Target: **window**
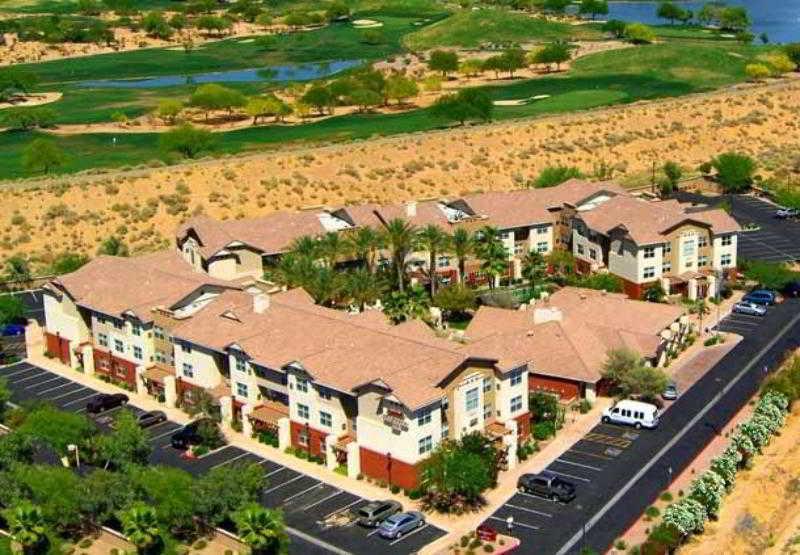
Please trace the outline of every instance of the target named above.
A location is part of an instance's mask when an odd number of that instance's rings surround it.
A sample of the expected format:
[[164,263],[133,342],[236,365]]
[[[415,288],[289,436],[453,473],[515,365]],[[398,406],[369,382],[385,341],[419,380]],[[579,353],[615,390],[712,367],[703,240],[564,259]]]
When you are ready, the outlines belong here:
[[537,235],[538,234],[545,234],[548,232],[548,228],[546,227],[538,227],[540,228],[536,228]]
[[432,436],[427,436],[420,439],[419,442],[419,454],[424,454],[429,452],[432,450],[433,446]]
[[696,251],[696,242],[694,238],[691,238],[683,241],[683,256],[693,256]]
[[190,353],[192,352],[192,348],[190,344],[184,343],[182,344],[181,345],[182,351],[185,353]]
[[142,348],[139,346],[133,346],[133,355],[135,359],[141,360],[143,359],[143,355]]
[[320,388],[318,392],[320,398],[326,400],[331,400],[332,396],[331,392],[329,390]]
[[662,273],[667,273],[671,272],[671,262],[664,262],[662,266]]
[[185,377],[192,378],[194,377],[194,373],[192,364],[188,363],[183,363],[182,370],[182,372]]
[[730,235],[726,235],[728,236],[723,236],[721,239],[721,246],[728,246],[732,245],[732,236]]
[[643,258],[647,259],[656,257],[655,256],[655,247],[653,246],[648,246],[643,249]]
[[431,423],[432,419],[432,414],[430,410],[428,410],[418,416],[418,426],[423,426],[428,424]]
[[298,404],[297,407],[298,416],[304,419],[308,419],[309,417],[309,407],[306,405],[302,404]]
[[248,395],[248,388],[247,384],[246,384],[238,382],[236,384],[236,392],[238,396],[243,397],[247,397]]
[[332,417],[330,413],[322,411],[321,410],[319,414],[320,416],[320,424],[325,427],[329,427],[328,428],[332,427]]
[[700,236],[698,239],[698,247],[700,248],[708,246],[708,240],[706,236]]
[[671,243],[665,243],[663,247],[663,254],[665,255],[671,253]]
[[441,404],[441,408],[442,412],[446,412],[448,410],[449,406],[449,398],[446,397],[442,399]]
[[240,358],[236,357],[238,358],[235,358],[235,367],[238,372],[246,373],[246,365],[244,359]]
[[120,320],[114,320],[113,323],[113,325],[116,329],[121,330],[124,328],[124,322]]
[[125,349],[124,344],[121,340],[115,338],[114,343],[114,349],[119,352],[124,352]]
[[700,267],[704,266],[708,266],[709,261],[707,256],[700,256],[698,259],[698,266]]
[[515,397],[511,399],[510,408],[511,413],[521,410],[523,406],[523,399],[521,395]]
[[648,279],[646,278],[651,278],[655,277],[655,267],[651,266],[649,266],[644,268],[643,273],[643,278]]
[[484,377],[483,380],[483,389],[484,393],[488,392],[492,390],[492,378],[490,377]]
[[592,248],[590,248],[589,251],[589,255],[591,259],[596,260],[597,260],[597,253],[596,249]]
[[521,384],[522,382],[522,372],[516,372],[518,373],[514,373],[511,377],[510,384],[512,386],[516,386]]
[[514,247],[514,255],[518,256],[524,253],[524,245],[520,243],[516,243]]
[[536,250],[540,253],[547,252],[549,247],[548,242],[544,241],[546,242],[537,242]]
[[307,430],[303,429],[301,429],[298,434],[298,443],[300,446],[307,447],[309,442],[308,441],[308,434]]
[[98,336],[98,344],[104,347],[108,347],[108,338],[107,334],[103,333],[99,333]]
[[491,404],[488,404],[484,405],[484,410],[483,414],[484,420],[488,420],[492,416],[492,412],[493,412]]
[[577,246],[576,246],[578,254],[583,255],[584,253],[584,246],[581,244],[577,244]]
[[732,264],[732,255],[730,254],[722,254],[720,258],[720,262],[722,267],[731,266]]
[[296,378],[296,382],[297,390],[301,392],[307,392],[308,390],[308,380],[301,378]]
[[446,439],[449,435],[449,424],[447,423],[443,423],[442,426],[442,439]]
[[685,262],[685,264],[686,268],[690,268],[694,267],[694,262],[693,260],[689,260]]
[[439,256],[437,262],[437,267],[442,268],[446,268],[450,266],[450,258],[446,256]]
[[154,336],[158,339],[162,339],[161,340],[165,339],[164,330],[159,326],[154,326],[153,329]]
[[477,387],[467,391],[466,396],[466,411],[473,411],[478,409],[479,403],[479,390]]
[[132,323],[132,334],[135,336],[141,336],[142,329],[140,325],[135,323]]

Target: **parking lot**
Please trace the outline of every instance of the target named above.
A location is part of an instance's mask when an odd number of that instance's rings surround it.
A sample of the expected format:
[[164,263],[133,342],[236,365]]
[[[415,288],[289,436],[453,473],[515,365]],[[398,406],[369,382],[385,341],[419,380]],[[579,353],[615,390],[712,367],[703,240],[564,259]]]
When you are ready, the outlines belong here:
[[714,329],[724,332],[734,333],[743,336],[753,333],[763,322],[764,317],[737,313],[731,313],[720,320],[719,325],[715,326]]
[[[242,462],[254,462],[264,467],[267,484],[261,493],[261,501],[266,507],[279,508],[283,511],[292,541],[291,553],[361,553],[373,555],[377,553],[413,553],[446,533],[429,523],[397,540],[383,540],[374,530],[362,528],[354,523],[327,528],[322,524],[326,518],[342,510],[357,510],[369,501],[314,477],[294,470],[235,446],[228,445],[194,460],[183,458],[182,452],[170,447],[171,436],[182,427],[177,422],[167,421],[147,428],[153,449],[151,463],[179,467],[197,476],[217,467]],[[12,392],[12,403],[18,404],[38,400],[46,401],[61,409],[72,412],[84,412],[89,401],[97,395],[98,391],[28,363],[22,362],[0,368],[0,376],[6,379]],[[127,405],[135,413],[142,412],[138,407]]]
[[643,432],[624,427],[600,423],[553,462],[545,469],[576,485],[577,498],[568,505],[523,492],[518,492],[492,514],[484,523],[499,531],[508,531],[508,518],[513,517],[510,534],[522,540],[524,546],[536,546],[547,533],[564,526],[565,522],[579,517],[583,507],[580,500],[607,497],[609,492],[600,485],[602,475],[620,464],[624,464],[624,454],[632,447]]

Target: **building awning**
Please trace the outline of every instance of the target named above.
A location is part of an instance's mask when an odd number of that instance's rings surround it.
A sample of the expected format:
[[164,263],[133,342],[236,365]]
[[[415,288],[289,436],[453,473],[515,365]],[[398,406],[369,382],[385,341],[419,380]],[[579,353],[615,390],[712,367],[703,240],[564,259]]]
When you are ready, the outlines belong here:
[[147,381],[155,382],[163,385],[165,377],[170,376],[175,376],[175,371],[170,367],[158,363],[149,367],[143,372],[142,377]]
[[347,445],[357,440],[355,438],[352,434],[348,433],[339,437],[333,447],[339,450],[346,451]]
[[280,419],[283,418],[288,417],[289,414],[288,407],[279,403],[271,401],[266,401],[261,405],[257,406],[249,415],[250,418],[264,424],[277,427]]
[[491,439],[495,440],[500,438],[512,432],[503,424],[498,422],[491,422],[486,425],[485,430],[485,434]]
[[223,397],[231,396],[231,390],[229,386],[223,383],[208,390],[211,397],[218,401]]

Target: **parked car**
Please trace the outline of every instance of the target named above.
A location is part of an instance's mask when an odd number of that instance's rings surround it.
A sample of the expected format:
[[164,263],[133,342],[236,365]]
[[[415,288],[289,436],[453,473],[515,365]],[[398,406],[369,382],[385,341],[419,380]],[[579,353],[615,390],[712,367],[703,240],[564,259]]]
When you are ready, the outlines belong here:
[[390,516],[379,525],[379,535],[385,538],[392,539],[398,539],[408,532],[421,527],[425,525],[425,517],[421,512],[413,511],[397,513]]
[[166,421],[167,419],[166,414],[161,411],[150,411],[140,414],[137,418],[137,422],[141,428],[146,428]]
[[11,323],[0,327],[0,336],[7,336],[5,337],[14,336],[20,336],[25,334],[25,325]]
[[659,422],[658,409],[655,405],[639,401],[631,400],[622,400],[615,404],[615,405],[604,410],[602,414],[602,422],[631,425],[637,429],[646,428],[653,429],[657,427]]
[[676,383],[670,382],[665,388],[661,395],[664,400],[674,400],[678,398],[678,388]]
[[358,510],[358,523],[363,526],[370,527],[377,527],[386,519],[393,515],[402,511],[402,507],[399,502],[392,500],[381,500],[379,501],[372,501]]
[[171,436],[171,446],[177,449],[185,450],[194,445],[198,445],[202,443],[203,437],[200,433],[201,426],[208,424],[216,424],[211,418],[202,418],[188,423],[182,428]]
[[86,409],[88,413],[96,414],[115,408],[126,405],[130,398],[124,394],[100,394],[89,401],[86,406]]
[[793,208],[789,208],[783,207],[776,211],[774,216],[779,219],[784,219],[795,218],[800,216],[800,211]]
[[566,503],[572,500],[576,497],[576,490],[575,485],[546,470],[538,474],[524,474],[519,477],[517,487],[518,491],[544,497],[556,501]]
[[776,298],[775,292],[764,289],[760,289],[758,290],[754,290],[744,296],[741,302],[748,303],[753,303],[761,305],[774,305]]
[[732,311],[735,313],[745,314],[755,316],[763,316],[766,314],[767,310],[765,306],[751,302],[740,302],[733,305]]

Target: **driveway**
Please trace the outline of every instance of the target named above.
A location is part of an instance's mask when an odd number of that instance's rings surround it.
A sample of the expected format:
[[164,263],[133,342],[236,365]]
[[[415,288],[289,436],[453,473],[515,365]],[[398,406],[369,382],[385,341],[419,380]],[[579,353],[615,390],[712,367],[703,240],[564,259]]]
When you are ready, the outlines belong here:
[[[373,531],[354,525],[326,529],[321,523],[326,517],[343,509],[356,510],[369,500],[327,483],[322,479],[289,468],[251,452],[232,445],[227,445],[194,460],[185,458],[170,445],[171,436],[181,428],[180,424],[169,420],[146,429],[153,449],[150,462],[180,468],[196,476],[218,467],[241,462],[253,462],[263,466],[268,483],[260,493],[263,506],[282,509],[291,537],[290,552],[301,554],[331,553],[340,554],[412,554],[446,533],[430,523],[396,540],[389,541],[381,538]],[[6,379],[12,392],[12,402],[16,404],[34,401],[46,401],[63,410],[78,413],[85,412],[87,403],[100,392],[94,389],[26,362],[0,367],[0,376]],[[127,405],[136,413],[143,412],[137,406]],[[116,409],[103,414],[108,416],[121,409]]]

